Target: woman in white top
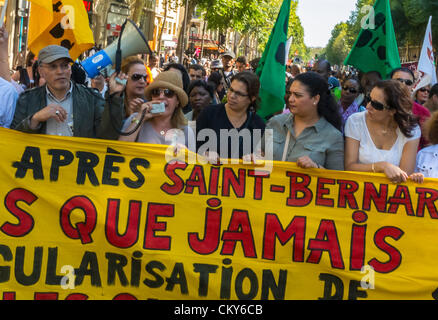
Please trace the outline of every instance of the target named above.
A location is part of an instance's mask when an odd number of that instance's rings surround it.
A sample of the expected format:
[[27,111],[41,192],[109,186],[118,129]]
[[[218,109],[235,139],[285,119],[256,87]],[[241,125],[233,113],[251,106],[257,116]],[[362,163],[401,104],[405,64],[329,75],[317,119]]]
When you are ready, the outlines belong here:
[[424,177],[433,178],[438,178],[438,111],[435,111],[431,116],[425,123],[424,126],[428,139],[432,145],[420,150],[417,155],[416,164],[416,171],[419,176],[419,181],[422,182]]
[[415,160],[421,132],[418,122],[411,112],[412,106],[409,93],[403,85],[397,81],[391,80],[379,81],[372,90],[366,107],[367,111],[353,114],[348,118],[345,129],[345,170],[352,171],[382,172],[394,183],[404,182],[410,178],[414,180],[416,176],[412,176],[415,168]]

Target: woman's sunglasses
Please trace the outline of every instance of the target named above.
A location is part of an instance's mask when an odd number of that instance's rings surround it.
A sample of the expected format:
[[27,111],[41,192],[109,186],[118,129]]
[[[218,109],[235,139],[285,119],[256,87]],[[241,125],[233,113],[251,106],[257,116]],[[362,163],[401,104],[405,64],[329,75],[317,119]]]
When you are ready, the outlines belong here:
[[429,89],[422,87],[424,88],[421,88],[417,91],[423,92],[427,92],[428,93],[431,91]]
[[377,101],[372,100],[370,96],[367,96],[367,99],[373,108],[379,111],[381,111],[385,109],[390,109],[389,107]]
[[170,98],[174,97],[176,93],[173,90],[165,88],[165,89],[156,88],[151,90],[151,95],[157,97],[158,97],[163,93],[165,97]]
[[355,94],[359,91],[352,87],[343,87],[342,89],[345,91],[349,91],[350,93]]
[[131,80],[134,81],[138,81],[143,78],[143,79],[146,83],[148,76],[146,75],[134,73],[131,77]]
[[409,86],[413,85],[413,81],[408,79],[397,78],[396,80],[402,83],[404,83],[408,86]]

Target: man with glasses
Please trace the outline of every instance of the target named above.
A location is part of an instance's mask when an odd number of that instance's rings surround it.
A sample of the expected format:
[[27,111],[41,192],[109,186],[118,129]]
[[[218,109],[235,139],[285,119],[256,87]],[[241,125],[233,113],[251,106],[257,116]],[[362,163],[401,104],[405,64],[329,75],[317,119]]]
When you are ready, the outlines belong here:
[[[99,137],[104,138],[114,133],[109,118],[102,122],[102,114],[105,107],[105,99],[92,89],[76,83],[71,80],[71,66],[73,62],[66,48],[56,45],[50,45],[40,50],[38,55],[39,67],[39,72],[46,81],[45,85],[22,93],[18,100],[11,128],[28,133],[38,133],[62,136],[71,136],[95,138]],[[114,100],[118,107],[112,108],[112,115],[120,119],[116,122],[121,123],[123,101],[120,96],[118,101]]]
[[[392,71],[390,77],[391,79],[396,80],[404,84],[408,89],[410,94],[412,94],[415,83],[415,77],[413,72],[409,68],[401,67],[402,68],[397,68]],[[427,118],[429,118],[431,114],[427,108],[412,100],[413,105],[412,108],[412,113],[418,117],[419,121],[420,127],[423,128],[423,124]],[[423,148],[428,145],[428,141],[426,140],[425,135],[422,128],[422,133],[418,149],[419,150]]]

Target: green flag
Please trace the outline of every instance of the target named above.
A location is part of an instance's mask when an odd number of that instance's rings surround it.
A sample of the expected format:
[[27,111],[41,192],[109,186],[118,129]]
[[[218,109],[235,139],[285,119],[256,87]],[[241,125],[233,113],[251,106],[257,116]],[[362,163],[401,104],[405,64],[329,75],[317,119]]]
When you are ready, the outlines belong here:
[[362,28],[351,51],[345,60],[343,65],[350,65],[358,69],[363,72],[376,71],[380,72],[383,78],[389,77],[391,70],[401,66],[400,61],[398,48],[393,25],[389,0],[377,0],[367,19],[362,24]]
[[260,81],[260,94],[261,106],[257,113],[260,117],[264,118],[276,112],[283,110],[284,106],[286,67],[286,47],[291,0],[284,0],[280,9],[277,19],[259,63],[256,73],[259,77]]

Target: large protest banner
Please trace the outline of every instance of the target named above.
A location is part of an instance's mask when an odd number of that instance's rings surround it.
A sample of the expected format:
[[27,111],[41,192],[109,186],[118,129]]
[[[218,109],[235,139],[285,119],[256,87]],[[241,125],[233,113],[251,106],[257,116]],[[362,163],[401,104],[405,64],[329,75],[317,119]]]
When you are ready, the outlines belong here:
[[272,173],[251,165],[235,164],[216,166],[174,161],[167,162],[165,158],[166,147],[137,143],[25,134],[0,127],[2,160],[0,166],[1,193],[0,234],[0,299],[273,299],[432,299],[438,296],[438,270],[435,265],[438,254],[438,180],[428,178],[424,184],[391,184],[383,175],[314,169],[303,170],[290,163],[275,162]]

